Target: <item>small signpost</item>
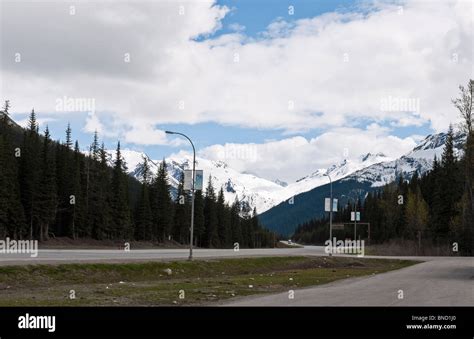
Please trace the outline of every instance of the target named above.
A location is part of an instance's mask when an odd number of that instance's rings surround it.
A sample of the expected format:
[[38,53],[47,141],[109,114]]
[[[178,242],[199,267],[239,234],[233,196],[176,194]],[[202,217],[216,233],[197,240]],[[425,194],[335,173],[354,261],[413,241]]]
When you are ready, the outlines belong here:
[[330,198],[325,198],[325,212],[330,212]]
[[351,221],[360,221],[360,212],[351,212]]
[[[192,191],[192,170],[185,170],[184,173],[184,190]],[[203,170],[196,170],[195,177],[195,184],[194,189],[197,190],[202,190],[203,188]]]
[[203,190],[203,170],[196,170],[195,179],[195,190]]
[[[330,198],[325,198],[325,212],[331,212],[330,207]],[[333,199],[333,203],[332,212],[337,212],[338,200],[339,199]]]
[[192,190],[192,170],[184,170],[184,190],[188,190],[188,191]]

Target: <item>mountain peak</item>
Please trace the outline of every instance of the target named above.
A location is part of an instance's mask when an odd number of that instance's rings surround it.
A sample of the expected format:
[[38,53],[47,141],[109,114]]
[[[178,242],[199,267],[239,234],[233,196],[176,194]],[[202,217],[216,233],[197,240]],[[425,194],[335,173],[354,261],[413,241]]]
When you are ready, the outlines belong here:
[[279,186],[286,187],[288,186],[288,183],[279,179],[277,179],[273,181],[275,183],[279,185]]
[[374,159],[381,158],[379,159],[387,158],[387,157],[384,153],[380,152],[374,154],[370,152],[360,157],[362,162],[365,162],[369,160]]

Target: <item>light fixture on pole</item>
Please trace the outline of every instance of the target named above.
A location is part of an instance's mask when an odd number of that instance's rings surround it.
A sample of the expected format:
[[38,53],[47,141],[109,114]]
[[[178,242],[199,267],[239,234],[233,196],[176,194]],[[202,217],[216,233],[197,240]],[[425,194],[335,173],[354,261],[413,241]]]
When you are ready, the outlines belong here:
[[332,255],[333,248],[332,243],[333,239],[332,238],[332,220],[333,202],[332,184],[332,180],[329,174],[325,172],[324,176],[326,176],[329,178],[330,182],[330,237],[331,247],[331,251],[329,254],[331,257]]
[[196,170],[195,172],[196,155],[195,148],[193,143],[189,137],[182,133],[170,131],[165,131],[167,135],[168,134],[173,134],[182,136],[186,138],[190,143],[192,147],[193,151],[193,160],[192,179],[191,200],[191,216],[190,237],[190,245],[189,260],[193,260],[193,243],[194,221],[194,209],[195,187],[195,180]]

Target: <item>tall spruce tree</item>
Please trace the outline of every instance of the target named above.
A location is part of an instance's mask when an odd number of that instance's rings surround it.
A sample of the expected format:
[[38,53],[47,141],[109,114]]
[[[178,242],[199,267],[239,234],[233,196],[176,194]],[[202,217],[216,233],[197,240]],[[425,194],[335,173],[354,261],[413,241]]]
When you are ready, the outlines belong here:
[[173,222],[173,205],[170,193],[170,185],[168,179],[166,159],[163,159],[159,166],[157,174],[152,184],[152,193],[153,221],[153,235],[156,240],[164,241],[172,234]]
[[230,222],[232,233],[232,245],[233,247],[235,243],[242,244],[242,231],[241,227],[240,210],[241,209],[240,202],[237,196],[236,197],[231,207],[230,216]]
[[48,126],[46,126],[45,135],[44,133],[43,143],[40,180],[39,181],[38,198],[37,202],[38,210],[39,232],[40,241],[49,239],[49,228],[56,218],[57,208],[57,196],[56,173],[55,160]]
[[207,184],[205,199],[204,197],[204,211],[206,234],[206,245],[209,247],[216,248],[220,246],[219,236],[218,231],[218,221],[215,191],[212,182],[212,178],[209,174],[208,186]]
[[222,247],[230,247],[231,245],[230,219],[230,214],[227,206],[225,200],[223,188],[221,187],[219,191],[216,204],[216,208],[218,228],[218,236]]
[[38,126],[34,109],[33,109],[29,117],[28,126],[24,133],[23,142],[20,149],[21,150],[20,165],[20,186],[21,198],[25,213],[26,220],[29,230],[29,238],[32,239],[39,235],[38,232],[38,224],[39,218],[38,214],[39,210],[38,202],[39,188],[39,178],[40,172],[39,170],[41,162],[40,158],[41,152],[41,145],[38,133]]
[[129,239],[133,236],[133,232],[129,204],[128,190],[126,169],[126,165],[122,156],[120,146],[120,142],[118,142],[116,152],[112,177],[111,188],[111,199],[112,215],[111,217],[113,238],[118,239]]
[[86,199],[84,189],[85,177],[84,173],[85,169],[85,164],[83,155],[81,154],[78,141],[76,140],[74,149],[73,160],[73,177],[72,194],[68,197],[69,201],[68,202],[72,208],[72,221],[66,233],[75,240],[78,236],[78,231],[84,228],[86,208]]
[[20,150],[14,148],[12,142],[12,134],[9,115],[9,110],[10,106],[9,101],[6,101],[3,109],[0,113],[0,235],[3,239],[8,236],[15,239],[21,239],[25,234],[25,219],[23,206],[20,201],[19,179],[18,172],[18,163],[14,153]]
[[460,113],[460,115],[463,120],[462,127],[467,135],[467,139],[465,144],[463,161],[464,163],[464,190],[461,200],[461,223],[462,221],[461,231],[462,235],[459,241],[461,252],[467,255],[474,255],[474,107],[473,103],[474,99],[474,80],[470,78],[467,88],[463,86],[459,86],[460,92],[460,97],[453,100],[453,103]]
[[149,187],[150,183],[150,168],[148,162],[147,157],[144,157],[143,160],[141,176],[142,182],[142,189],[137,206],[135,222],[136,226],[135,233],[137,240],[149,240],[153,239],[152,231],[153,225],[152,211],[150,205]]

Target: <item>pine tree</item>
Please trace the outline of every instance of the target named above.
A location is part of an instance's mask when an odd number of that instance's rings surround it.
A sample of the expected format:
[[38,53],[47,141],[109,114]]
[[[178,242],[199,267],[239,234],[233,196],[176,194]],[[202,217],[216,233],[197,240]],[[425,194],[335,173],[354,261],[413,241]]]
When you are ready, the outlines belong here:
[[240,200],[239,202],[237,195],[231,207],[230,218],[230,222],[232,233],[232,245],[233,247],[235,243],[242,244],[242,232],[241,228],[240,211]]
[[39,231],[39,237],[41,241],[49,239],[49,228],[56,218],[57,206],[57,196],[56,175],[56,171],[54,155],[52,151],[50,135],[48,127],[46,127],[43,143],[42,155],[41,174],[39,184],[38,199],[37,203],[38,209]]
[[113,226],[112,237],[116,239],[129,239],[133,234],[129,204],[128,190],[126,168],[122,155],[121,156],[120,142],[118,142],[116,152],[112,177],[111,188],[111,198],[112,216],[111,221]]
[[72,131],[70,125],[70,123],[68,123],[66,131],[66,138],[65,145],[69,151],[70,150],[72,149],[72,136],[71,138]]
[[142,172],[142,189],[138,203],[135,222],[136,224],[135,234],[137,239],[142,240],[148,240],[152,239],[152,230],[153,224],[152,213],[150,205],[149,187],[150,183],[150,170],[147,159],[145,156],[143,159]]
[[102,239],[107,238],[112,231],[111,221],[110,200],[110,180],[108,162],[108,155],[105,149],[104,143],[103,142],[99,150],[99,160],[97,176],[98,183],[97,198],[96,206],[100,206],[101,210],[96,220],[95,226],[92,230],[92,236],[96,239]]
[[467,88],[460,86],[460,98],[453,99],[453,103],[458,110],[463,120],[462,127],[467,134],[467,138],[464,150],[464,190],[461,201],[462,238],[459,240],[461,252],[467,255],[474,255],[474,166],[474,107],[473,103],[474,99],[474,80],[470,79]]
[[83,188],[84,179],[84,175],[83,175],[85,167],[82,154],[81,155],[78,140],[75,143],[73,158],[73,173],[74,177],[73,181],[72,194],[68,197],[69,201],[68,202],[72,207],[73,212],[72,216],[72,220],[70,227],[66,233],[74,239],[76,239],[78,235],[78,231],[84,228],[86,208],[86,200]]
[[462,183],[459,179],[460,175],[457,161],[454,152],[454,134],[452,126],[450,126],[448,132],[441,160],[440,167],[436,169],[437,175],[435,178],[435,190],[433,198],[433,226],[435,239],[446,239],[449,237],[450,225],[452,221],[456,216],[456,201],[460,199],[460,192],[462,192]]
[[29,235],[30,239],[38,235],[38,213],[39,209],[38,205],[39,185],[39,179],[40,157],[41,152],[38,131],[38,127],[36,119],[36,114],[33,109],[30,115],[28,123],[28,127],[24,134],[23,142],[21,147],[20,168],[20,193],[22,204],[24,208],[26,220],[29,228]]
[[230,247],[231,245],[230,219],[230,214],[228,208],[226,204],[224,194],[222,186],[219,191],[217,200],[216,205],[217,214],[218,230],[218,235],[220,243],[222,247]]
[[4,108],[4,116],[0,124],[0,214],[0,237],[4,238],[8,236],[15,239],[21,239],[25,232],[25,221],[24,210],[20,200],[20,194],[18,180],[18,165],[14,153],[10,138],[11,134],[8,116],[9,102],[7,101]]
[[163,159],[159,166],[157,174],[152,184],[152,193],[153,225],[154,223],[153,235],[156,240],[165,241],[173,232],[173,205],[170,193],[170,185],[168,179],[166,159]]
[[204,200],[204,211],[206,234],[206,245],[209,247],[216,248],[220,246],[218,231],[218,221],[216,203],[216,198],[211,175],[209,175],[209,179]]

